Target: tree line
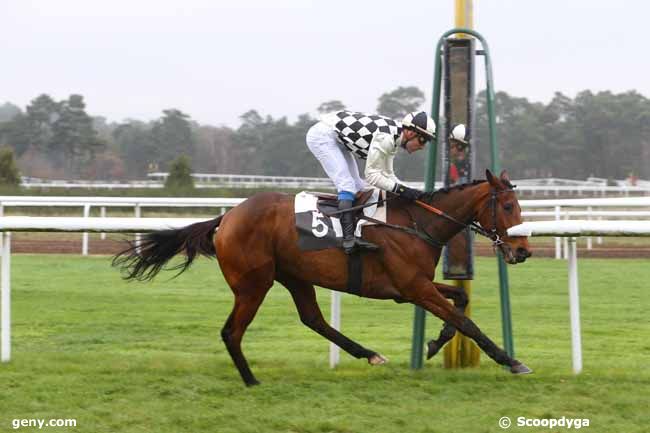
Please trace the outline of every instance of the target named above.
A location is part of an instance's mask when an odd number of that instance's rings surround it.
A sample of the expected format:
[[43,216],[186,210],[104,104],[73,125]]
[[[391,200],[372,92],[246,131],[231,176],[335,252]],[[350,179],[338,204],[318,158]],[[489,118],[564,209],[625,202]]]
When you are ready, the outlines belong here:
[[[324,176],[321,167],[305,145],[305,133],[318,119],[307,112],[291,123],[286,117],[274,118],[252,109],[241,115],[241,126],[234,128],[198,124],[189,114],[174,108],[164,109],[159,119],[148,122],[132,119],[122,122],[107,122],[105,118],[87,114],[83,95],[74,94],[61,101],[57,101],[43,93],[23,109],[11,103],[0,104],[0,145],[12,151],[22,175],[43,178],[67,178],[112,180],[143,179],[149,171],[168,171],[173,161],[182,155],[186,157],[194,172],[299,176]],[[620,93],[582,91],[574,99],[557,92],[548,104],[533,102],[501,92],[496,93],[496,110],[501,164],[514,178],[553,177],[583,179],[589,176],[623,178],[632,174],[641,178],[650,178],[650,100],[635,91]],[[378,97],[377,113],[399,119],[408,112],[424,108],[424,93],[416,87],[400,87]],[[474,140],[476,147],[476,173],[479,178],[482,170],[490,165],[485,92],[480,92],[476,97]],[[406,180],[422,180],[426,151],[409,156],[401,151],[395,163],[398,176]],[[331,100],[320,105],[315,111],[322,113],[347,108],[343,101]]]

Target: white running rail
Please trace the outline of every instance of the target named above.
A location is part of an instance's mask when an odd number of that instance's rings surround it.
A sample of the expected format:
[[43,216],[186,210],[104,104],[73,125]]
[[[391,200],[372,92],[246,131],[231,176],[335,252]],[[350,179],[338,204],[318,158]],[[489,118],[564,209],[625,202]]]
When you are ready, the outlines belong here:
[[11,239],[11,231],[84,232],[141,232],[183,227],[194,222],[205,221],[205,219],[135,218],[71,218],[49,217],[0,217],[0,238],[2,238],[2,257],[0,263],[0,362],[9,362],[11,355],[11,342],[10,301],[11,297],[10,274]]
[[[0,265],[0,362],[9,362],[11,355],[10,286],[11,231],[83,232],[141,232],[180,228],[192,223],[206,220],[193,218],[98,218],[88,217],[84,218],[38,217],[0,217],[0,232],[4,232],[2,239],[2,257]],[[573,369],[576,374],[582,370],[582,360],[579,311],[577,258],[577,250],[574,237],[587,235],[612,236],[650,236],[650,221],[539,221],[526,223],[509,229],[508,234],[512,236],[558,236],[569,237],[570,252],[569,257],[569,285],[572,337]],[[332,323],[340,324],[340,297],[333,294],[332,299]],[[338,360],[338,347],[333,345],[330,348],[330,363],[333,367]]]
[[541,221],[527,222],[508,229],[508,236],[553,236],[564,237],[568,239],[568,283],[572,341],[572,356],[573,370],[576,375],[582,371],[582,356],[580,322],[579,289],[578,267],[576,238],[580,236],[617,236],[650,237],[650,221],[609,221],[574,220],[570,221]]

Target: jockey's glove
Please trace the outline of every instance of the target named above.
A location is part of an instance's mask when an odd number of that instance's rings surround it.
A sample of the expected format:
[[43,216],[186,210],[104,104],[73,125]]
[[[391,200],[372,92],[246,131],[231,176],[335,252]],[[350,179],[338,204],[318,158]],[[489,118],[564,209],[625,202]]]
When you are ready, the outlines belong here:
[[424,192],[416,189],[410,188],[404,185],[396,184],[393,190],[393,192],[397,194],[401,197],[407,200],[413,201],[418,200],[425,194]]

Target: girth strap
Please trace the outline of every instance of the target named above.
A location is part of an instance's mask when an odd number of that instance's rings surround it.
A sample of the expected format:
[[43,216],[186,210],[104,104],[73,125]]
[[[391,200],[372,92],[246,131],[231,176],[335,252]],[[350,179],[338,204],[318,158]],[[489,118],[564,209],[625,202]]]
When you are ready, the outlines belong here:
[[348,256],[348,285],[349,293],[359,296],[361,296],[362,279],[363,271],[361,252],[358,249]]

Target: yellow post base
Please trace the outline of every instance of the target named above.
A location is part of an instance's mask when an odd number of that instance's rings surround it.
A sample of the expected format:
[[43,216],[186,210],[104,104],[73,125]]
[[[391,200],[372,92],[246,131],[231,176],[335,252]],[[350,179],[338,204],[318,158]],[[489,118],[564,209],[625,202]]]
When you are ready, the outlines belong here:
[[[444,347],[444,368],[455,368],[478,367],[480,362],[480,350],[474,341],[458,332]],[[455,280],[450,284],[464,288],[469,299],[471,299],[471,280]],[[465,311],[466,316],[470,317],[471,303]]]

